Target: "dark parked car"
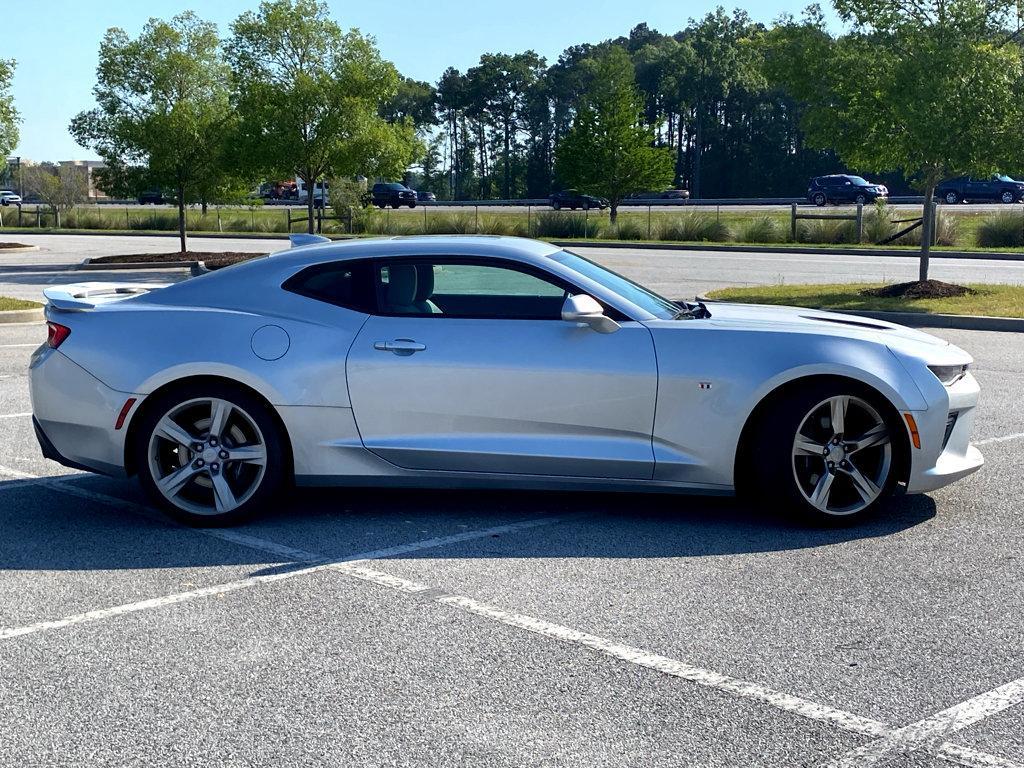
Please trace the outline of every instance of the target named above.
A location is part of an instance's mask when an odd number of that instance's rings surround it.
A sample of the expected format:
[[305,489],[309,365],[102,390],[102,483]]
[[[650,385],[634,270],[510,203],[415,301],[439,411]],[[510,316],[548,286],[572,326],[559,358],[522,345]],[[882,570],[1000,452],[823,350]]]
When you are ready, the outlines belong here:
[[1000,201],[1006,204],[1011,204],[1021,200],[1024,195],[1024,183],[1002,174],[994,174],[988,177],[979,177],[963,176],[944,181],[936,187],[936,197],[949,204],[979,201]]
[[644,201],[651,200],[682,200],[689,199],[690,195],[689,191],[685,189],[669,189],[658,192],[651,191],[634,193],[628,196],[627,200],[640,200]]
[[371,204],[383,208],[389,205],[396,209],[404,205],[414,209],[417,201],[417,193],[413,190],[400,183],[375,183],[371,192]]
[[152,204],[155,205],[160,205],[173,202],[172,199],[163,195],[162,191],[158,190],[147,190],[139,193],[137,200],[140,205]]
[[577,190],[563,190],[563,191],[552,193],[549,198],[549,202],[552,208],[557,211],[564,207],[574,210],[580,208],[584,210],[595,208],[602,210],[608,207],[608,201],[602,198],[581,193]]
[[437,198],[435,193],[428,191],[417,191],[416,194],[417,201],[424,202],[436,202]]
[[818,206],[823,206],[829,203],[869,203],[879,198],[886,198],[889,190],[883,185],[871,183],[859,176],[840,174],[817,177],[811,180],[807,194],[807,199],[812,203]]

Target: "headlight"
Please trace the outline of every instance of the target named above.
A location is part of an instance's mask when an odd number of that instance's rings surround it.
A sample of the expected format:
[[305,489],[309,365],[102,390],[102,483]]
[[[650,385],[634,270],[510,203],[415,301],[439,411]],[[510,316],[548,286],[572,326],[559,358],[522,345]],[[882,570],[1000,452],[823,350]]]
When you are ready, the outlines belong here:
[[929,370],[946,386],[950,386],[964,376],[969,368],[969,364],[961,364],[959,365],[932,365],[928,366]]

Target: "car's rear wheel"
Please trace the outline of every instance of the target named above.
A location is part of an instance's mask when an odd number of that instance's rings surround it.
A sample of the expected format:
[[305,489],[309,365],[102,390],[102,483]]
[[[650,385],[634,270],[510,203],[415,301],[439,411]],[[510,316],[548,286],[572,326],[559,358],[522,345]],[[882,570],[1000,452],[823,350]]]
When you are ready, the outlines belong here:
[[1012,191],[1008,190],[1005,190],[1001,193],[1000,198],[1001,202],[1005,204],[1011,204],[1017,201],[1017,195]]
[[857,387],[838,384],[811,387],[792,393],[774,407],[762,421],[749,460],[756,479],[759,493],[784,512],[807,522],[819,525],[851,524],[869,514],[894,488],[897,482],[895,445],[898,427],[875,397]]
[[212,384],[191,386],[158,397],[156,402],[148,404],[141,429],[137,432],[136,461],[142,485],[154,502],[180,521],[197,526],[223,525],[241,520],[265,504],[281,485],[285,476],[283,442],[277,422],[265,404],[245,391],[224,385]]
[[818,207],[822,207],[826,205],[827,199],[824,193],[819,192],[812,195],[812,203]]
[[954,191],[949,191],[944,194],[944,199],[947,204],[954,205],[960,203],[960,197],[958,193]]

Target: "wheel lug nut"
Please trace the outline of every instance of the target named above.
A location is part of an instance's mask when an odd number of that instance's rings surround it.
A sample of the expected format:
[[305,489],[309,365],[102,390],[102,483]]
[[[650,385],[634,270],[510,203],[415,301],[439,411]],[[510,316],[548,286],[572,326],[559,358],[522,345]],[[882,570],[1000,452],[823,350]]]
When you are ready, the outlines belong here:
[[204,464],[204,460],[200,458],[195,461],[194,466],[194,467],[199,468],[203,467],[205,463]]
[[217,439],[213,437],[212,436],[209,440],[209,445],[214,447],[218,445]]
[[205,447],[202,443],[198,442],[192,445],[193,451],[194,451],[198,453],[203,451]]
[[210,470],[215,473],[218,472],[219,468],[219,463],[215,462],[210,465]]
[[220,459],[225,460],[229,458],[229,453],[225,450],[220,450],[219,455]]

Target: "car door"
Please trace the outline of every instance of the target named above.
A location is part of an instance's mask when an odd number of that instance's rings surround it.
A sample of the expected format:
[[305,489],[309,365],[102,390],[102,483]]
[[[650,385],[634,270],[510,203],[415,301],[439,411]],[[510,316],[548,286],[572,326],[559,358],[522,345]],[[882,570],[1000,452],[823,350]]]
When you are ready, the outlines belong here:
[[964,198],[969,201],[988,200],[995,199],[994,186],[990,179],[984,178],[969,177],[965,186]]
[[645,326],[621,316],[619,330],[608,335],[559,318],[565,297],[580,291],[552,276],[514,262],[435,258],[383,260],[375,264],[379,311],[368,319],[350,350],[347,361],[348,390],[364,446],[403,469],[633,479],[650,479],[653,474],[652,434],[657,387],[657,369],[652,338]]

